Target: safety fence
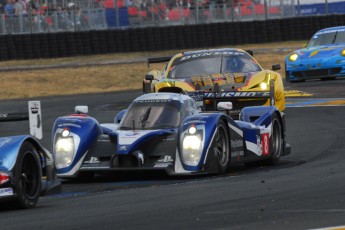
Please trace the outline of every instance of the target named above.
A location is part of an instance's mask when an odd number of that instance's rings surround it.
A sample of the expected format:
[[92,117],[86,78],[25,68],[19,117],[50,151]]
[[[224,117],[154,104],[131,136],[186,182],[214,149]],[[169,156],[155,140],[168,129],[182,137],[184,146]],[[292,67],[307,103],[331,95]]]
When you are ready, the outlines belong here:
[[0,34],[45,33],[67,31],[75,31],[102,30],[115,28],[120,29],[142,27],[185,25],[205,24],[210,23],[232,22],[266,20],[289,18],[297,16],[324,15],[345,13],[345,1],[335,0],[308,0],[105,0],[101,1],[95,0],[80,0],[73,2],[65,0],[48,0],[42,1],[32,0],[35,4],[27,5],[27,11],[20,13],[13,11],[14,5],[11,8],[6,5],[2,14],[0,14]]
[[189,25],[181,26],[133,28],[120,30],[116,29],[68,32],[44,33],[21,34],[15,35],[0,35],[0,60],[23,59],[63,57],[82,55],[101,54],[123,52],[170,50],[181,50],[197,48],[206,48],[220,46],[233,46],[241,44],[256,43],[263,43],[296,40],[307,40],[318,30],[322,28],[341,25],[345,25],[345,14],[337,15],[276,19],[260,21],[227,22],[206,24]]

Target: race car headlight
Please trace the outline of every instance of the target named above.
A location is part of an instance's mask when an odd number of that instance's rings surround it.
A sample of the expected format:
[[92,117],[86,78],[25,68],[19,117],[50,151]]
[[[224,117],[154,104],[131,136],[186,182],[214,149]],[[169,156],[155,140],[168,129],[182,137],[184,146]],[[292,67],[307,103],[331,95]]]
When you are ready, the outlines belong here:
[[55,144],[55,148],[54,150],[55,156],[55,160],[56,168],[63,168],[68,166],[72,163],[74,155],[75,144],[74,143],[73,137],[58,137]]
[[70,131],[68,129],[64,129],[61,134],[63,137],[68,137],[70,135]]
[[298,58],[298,54],[294,53],[293,55],[292,53],[289,57],[289,61],[292,61],[293,62],[297,60]]
[[191,126],[188,130],[189,134],[193,135],[194,134],[195,134],[197,130],[195,126]]
[[266,82],[261,82],[260,85],[260,89],[264,91],[265,90],[267,90],[268,86]]
[[345,56],[345,50],[344,48],[341,52],[341,56]]
[[202,138],[200,134],[194,134],[192,135],[187,135],[183,138],[182,147],[182,160],[184,164],[192,166],[197,166],[199,163],[201,157],[202,149]]

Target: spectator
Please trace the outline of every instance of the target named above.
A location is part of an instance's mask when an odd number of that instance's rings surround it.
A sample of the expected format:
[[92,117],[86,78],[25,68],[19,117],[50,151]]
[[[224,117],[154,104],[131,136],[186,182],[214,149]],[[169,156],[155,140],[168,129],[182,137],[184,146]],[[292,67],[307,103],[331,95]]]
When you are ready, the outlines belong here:
[[6,16],[5,20],[5,24],[6,30],[9,34],[10,33],[14,32],[13,18],[14,16],[14,4],[13,0],[7,0],[7,3],[4,8],[4,12]]
[[20,0],[15,0],[14,8],[15,10],[15,15],[17,16],[21,15],[25,15],[27,14],[26,7],[26,3],[24,1]]
[[4,13],[4,9],[7,2],[6,0],[0,0],[0,14],[3,14]]
[[36,11],[38,11],[40,8],[40,4],[38,0],[28,0],[27,5],[27,7],[32,9]]
[[65,30],[72,29],[74,27],[73,22],[69,19],[69,15],[66,9],[62,8],[61,6],[57,6],[56,10],[58,19],[58,24],[61,29]]
[[7,4],[5,6],[4,11],[5,15],[9,17],[13,17],[14,15],[14,5],[13,0],[7,0]]

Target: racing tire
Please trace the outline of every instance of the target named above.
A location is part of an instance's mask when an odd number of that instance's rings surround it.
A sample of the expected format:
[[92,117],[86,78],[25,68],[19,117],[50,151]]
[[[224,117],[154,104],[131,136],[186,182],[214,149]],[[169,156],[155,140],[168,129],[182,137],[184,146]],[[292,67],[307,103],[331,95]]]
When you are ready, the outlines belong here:
[[298,83],[305,82],[305,79],[301,79],[299,80],[287,80],[287,82],[292,83]]
[[221,121],[218,123],[213,143],[213,149],[215,157],[216,157],[218,166],[219,174],[223,174],[228,170],[230,162],[229,149],[229,137],[228,132],[225,125],[223,121]]
[[274,114],[272,118],[272,127],[270,139],[270,158],[265,161],[268,165],[273,165],[279,162],[280,157],[283,153],[283,147],[284,143],[283,136],[283,130],[281,122],[277,114]]
[[319,79],[322,81],[334,80],[337,78],[335,77],[323,77]]
[[39,199],[41,191],[41,180],[42,176],[41,165],[39,160],[37,151],[32,144],[28,142],[24,142],[21,147],[19,153],[15,167],[14,171],[15,181],[15,187],[17,195],[16,204],[21,208],[27,209],[35,207]]

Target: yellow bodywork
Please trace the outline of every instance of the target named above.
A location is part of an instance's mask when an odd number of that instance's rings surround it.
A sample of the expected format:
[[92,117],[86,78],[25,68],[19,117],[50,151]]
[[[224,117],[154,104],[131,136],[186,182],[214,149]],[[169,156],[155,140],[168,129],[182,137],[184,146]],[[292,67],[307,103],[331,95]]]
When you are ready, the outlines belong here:
[[[176,58],[183,56],[183,54],[179,53],[173,57],[165,67],[161,70],[153,70],[148,73],[149,75],[153,75],[155,80],[152,81],[151,88],[151,92],[159,92],[163,89],[169,87],[173,87],[182,89],[187,92],[192,92],[196,90],[195,87],[199,84],[205,87],[209,86],[211,92],[214,84],[213,82],[216,77],[217,82],[220,87],[225,84],[231,85],[235,85],[243,81],[243,74],[239,73],[231,74],[231,77],[220,74],[214,74],[210,76],[207,76],[191,78],[193,85],[187,82],[176,79],[171,79],[167,78],[170,69],[172,64]],[[244,91],[248,92],[249,91],[257,92],[261,91],[269,91],[270,87],[269,86],[271,78],[274,80],[275,96],[275,106],[281,111],[285,111],[285,103],[284,88],[282,78],[280,74],[276,72],[269,70],[263,70],[258,72],[251,76],[250,80],[246,85],[236,89],[234,87],[232,91],[237,91],[239,92]],[[262,81],[267,84],[267,90],[262,90],[261,85]],[[269,106],[271,101],[268,99],[264,105]],[[256,100],[254,99],[240,99],[243,100]],[[246,52],[241,50],[239,51]]]

